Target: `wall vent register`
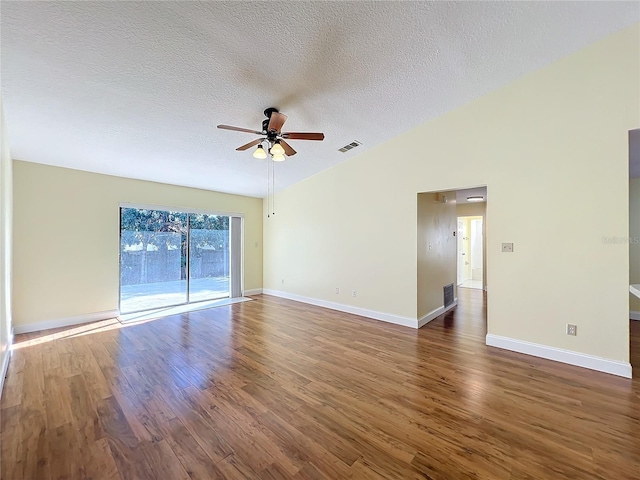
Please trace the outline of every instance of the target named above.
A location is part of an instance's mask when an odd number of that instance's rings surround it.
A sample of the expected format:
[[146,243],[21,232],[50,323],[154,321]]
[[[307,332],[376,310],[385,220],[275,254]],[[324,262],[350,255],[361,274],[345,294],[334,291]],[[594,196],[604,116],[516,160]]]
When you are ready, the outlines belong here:
[[445,308],[453,304],[454,302],[454,287],[453,283],[443,287],[444,295],[444,306]]
[[344,153],[348,151],[361,145],[361,142],[355,141],[352,142],[339,149],[340,152]]

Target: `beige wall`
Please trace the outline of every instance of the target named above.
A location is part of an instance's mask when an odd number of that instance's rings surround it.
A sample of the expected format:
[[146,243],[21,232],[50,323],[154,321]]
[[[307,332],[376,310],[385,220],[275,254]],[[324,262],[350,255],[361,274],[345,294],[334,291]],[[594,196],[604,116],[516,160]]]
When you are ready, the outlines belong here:
[[486,224],[487,220],[486,216],[487,204],[486,202],[479,202],[477,203],[465,203],[456,205],[456,212],[457,216],[480,216],[483,220],[482,226],[483,232],[483,287],[487,289],[487,240],[486,236],[487,228]]
[[103,175],[19,161],[14,161],[14,209],[15,213],[14,234],[14,325],[20,325],[118,309],[119,267],[119,202],[245,214],[244,249],[244,289],[262,288],[262,199],[253,198]]
[[456,265],[457,246],[456,237],[452,234],[457,230],[455,202],[441,203],[439,194],[433,193],[419,193],[417,197],[417,317],[420,318],[444,306],[443,287],[453,282],[455,293],[456,287]]
[[[630,257],[630,284],[640,284],[640,178],[636,178],[631,180],[629,185],[630,201],[629,209],[630,217],[629,231],[630,243],[629,249]],[[640,313],[640,299],[634,295],[630,294],[630,311]]]
[[9,359],[12,328],[11,284],[12,264],[11,252],[12,244],[12,165],[7,134],[2,105],[2,100],[0,96],[0,369],[0,390],[4,382],[4,372]]
[[459,216],[480,216],[484,217],[486,213],[486,202],[480,202],[478,203],[468,203],[456,204],[456,214]]
[[[628,130],[640,126],[639,28],[637,24],[470,103],[286,189],[277,195],[278,216],[265,223],[265,289],[284,290],[290,294],[417,319],[417,193],[487,185],[491,197],[487,235],[488,330],[492,334],[626,362],[629,358],[628,299],[628,245],[608,245],[601,239],[607,235],[627,236],[629,230],[628,163]],[[358,297],[333,294],[336,286],[358,290]],[[567,322],[577,323],[579,335],[573,338],[565,334]],[[514,242],[515,253],[500,253],[500,242]]]

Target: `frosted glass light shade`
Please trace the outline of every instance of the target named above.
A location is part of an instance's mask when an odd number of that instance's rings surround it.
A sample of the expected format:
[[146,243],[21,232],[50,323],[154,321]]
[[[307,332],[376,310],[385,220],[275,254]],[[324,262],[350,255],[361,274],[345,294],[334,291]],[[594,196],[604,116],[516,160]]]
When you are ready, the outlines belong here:
[[263,148],[262,145],[259,145],[253,154],[253,157],[259,159],[265,159],[267,156],[267,154]]
[[271,149],[270,152],[272,155],[284,155],[285,152],[283,147],[278,142],[274,144]]

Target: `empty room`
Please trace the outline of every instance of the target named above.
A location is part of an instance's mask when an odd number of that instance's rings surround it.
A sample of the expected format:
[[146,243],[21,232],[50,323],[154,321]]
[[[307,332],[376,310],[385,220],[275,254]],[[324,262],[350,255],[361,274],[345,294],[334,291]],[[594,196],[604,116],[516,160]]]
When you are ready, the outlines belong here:
[[548,2],[240,1],[0,1],[0,368],[0,479],[5,480],[343,479],[636,480],[640,477],[640,8],[638,1]]

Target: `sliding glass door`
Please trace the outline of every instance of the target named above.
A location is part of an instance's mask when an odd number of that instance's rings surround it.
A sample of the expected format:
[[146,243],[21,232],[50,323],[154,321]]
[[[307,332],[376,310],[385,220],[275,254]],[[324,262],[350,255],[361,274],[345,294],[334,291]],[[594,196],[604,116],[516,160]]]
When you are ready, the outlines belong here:
[[[230,297],[230,281],[232,277],[238,282],[240,277],[240,252],[237,247],[232,255],[230,244],[230,219],[237,220],[239,225],[240,217],[123,207],[120,211],[121,217],[120,242],[120,312],[124,314],[195,302]],[[236,227],[235,236],[240,235]],[[233,296],[241,296],[240,291]],[[234,254],[238,259],[232,261]]]
[[194,302],[229,297],[230,260],[229,252],[229,217],[225,216],[198,214],[189,214],[190,253],[189,266],[189,301]]

